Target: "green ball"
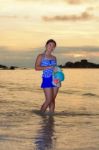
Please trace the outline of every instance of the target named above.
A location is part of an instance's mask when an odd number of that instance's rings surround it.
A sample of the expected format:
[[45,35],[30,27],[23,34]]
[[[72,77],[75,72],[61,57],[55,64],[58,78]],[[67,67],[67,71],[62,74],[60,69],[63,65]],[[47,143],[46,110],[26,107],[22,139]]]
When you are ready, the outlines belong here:
[[64,77],[65,79],[64,74],[63,72],[56,72],[54,76],[55,78],[61,80],[59,81],[64,81]]

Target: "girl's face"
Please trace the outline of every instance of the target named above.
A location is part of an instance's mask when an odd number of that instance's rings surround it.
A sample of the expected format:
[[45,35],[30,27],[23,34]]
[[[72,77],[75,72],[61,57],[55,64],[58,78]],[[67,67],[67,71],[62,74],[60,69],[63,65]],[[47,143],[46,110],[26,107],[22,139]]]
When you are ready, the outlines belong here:
[[51,53],[55,48],[56,47],[55,43],[51,42],[47,44],[46,47],[47,52]]

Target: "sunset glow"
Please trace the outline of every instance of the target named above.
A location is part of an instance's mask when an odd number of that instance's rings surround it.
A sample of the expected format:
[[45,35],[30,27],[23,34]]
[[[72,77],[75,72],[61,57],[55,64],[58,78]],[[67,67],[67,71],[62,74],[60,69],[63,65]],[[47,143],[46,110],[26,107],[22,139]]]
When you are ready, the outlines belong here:
[[[40,0],[34,1],[36,0],[2,0],[0,4],[0,52],[2,49],[2,47],[11,51],[27,51],[31,49],[39,48],[40,47],[44,47],[46,41],[51,38],[55,39],[57,43],[58,47],[80,47],[84,46],[95,47],[99,47],[99,1],[97,0],[52,0],[45,0],[47,1]],[[77,54],[72,54],[75,58],[84,56],[84,57],[88,55],[86,55],[78,52]],[[96,56],[96,51],[94,55],[94,47],[93,49],[93,56]]]

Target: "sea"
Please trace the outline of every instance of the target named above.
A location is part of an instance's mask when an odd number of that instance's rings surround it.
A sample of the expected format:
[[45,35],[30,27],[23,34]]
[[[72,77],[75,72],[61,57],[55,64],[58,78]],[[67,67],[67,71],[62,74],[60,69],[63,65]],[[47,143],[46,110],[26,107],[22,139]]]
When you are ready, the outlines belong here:
[[15,70],[0,70],[0,150],[99,150],[99,69],[62,69],[65,75],[65,79],[62,83],[62,85],[56,98],[56,106],[54,114],[49,114],[48,111],[44,114],[39,113],[40,108],[45,99],[43,91],[40,87],[41,81],[42,71],[36,71],[33,69],[17,69]]

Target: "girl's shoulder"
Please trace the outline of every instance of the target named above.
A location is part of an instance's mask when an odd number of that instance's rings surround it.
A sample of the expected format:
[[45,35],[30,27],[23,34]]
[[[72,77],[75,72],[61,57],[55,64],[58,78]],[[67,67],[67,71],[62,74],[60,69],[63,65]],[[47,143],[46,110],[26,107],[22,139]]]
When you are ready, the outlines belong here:
[[54,60],[58,59],[53,55],[52,54],[52,59],[56,59]]
[[41,53],[42,54],[38,54],[36,60],[38,62],[40,62],[42,59],[43,58],[43,54]]
[[40,55],[39,53],[37,57],[41,58],[45,55],[42,53],[40,53]]

